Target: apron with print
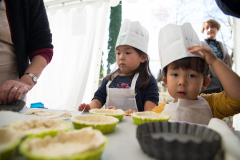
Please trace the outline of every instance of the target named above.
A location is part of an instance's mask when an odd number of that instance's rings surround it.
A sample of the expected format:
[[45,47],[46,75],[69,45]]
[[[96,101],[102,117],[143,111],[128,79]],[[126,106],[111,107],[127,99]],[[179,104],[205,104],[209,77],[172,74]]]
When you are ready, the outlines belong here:
[[198,95],[198,100],[194,100],[178,99],[178,102],[175,103],[171,102],[168,104],[166,104],[164,109],[162,112],[162,114],[166,114],[171,116],[170,120],[181,121],[186,121],[192,123],[205,124],[206,126],[209,122],[211,118],[213,118],[212,112],[210,107],[208,103],[203,97],[199,96]]
[[[120,88],[122,89],[116,88],[109,88],[109,84],[110,85],[112,81],[109,81],[106,86],[107,93],[106,108],[107,108],[110,106],[114,106],[118,109],[121,109],[125,111],[130,109],[138,111],[137,104],[136,106],[135,93],[135,87],[137,79],[138,79],[139,73],[136,73],[132,79],[131,88]],[[118,73],[114,75],[114,79],[118,74]]]

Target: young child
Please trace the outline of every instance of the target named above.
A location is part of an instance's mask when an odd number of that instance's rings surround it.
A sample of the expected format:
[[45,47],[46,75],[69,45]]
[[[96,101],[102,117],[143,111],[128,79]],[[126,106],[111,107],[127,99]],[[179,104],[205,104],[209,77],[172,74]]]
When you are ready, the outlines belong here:
[[93,99],[89,105],[84,103],[79,106],[79,110],[83,110],[85,107],[85,111],[95,108],[100,108],[106,103],[105,108],[123,109],[126,113],[125,115],[129,116],[133,111],[150,111],[158,105],[159,98],[158,87],[156,81],[152,75],[149,69],[149,62],[147,52],[149,37],[148,31],[138,22],[132,22],[128,20],[125,20],[122,25],[119,34],[118,39],[116,43],[116,57],[117,61],[118,69],[104,78],[101,85],[95,93]]
[[[186,23],[181,26],[170,24],[162,28],[159,34],[159,52],[164,75],[163,80],[167,87],[170,95],[174,98],[172,102],[168,103],[164,103],[154,108],[153,111],[159,113],[171,115],[171,120],[182,121],[186,121],[191,123],[208,124],[209,120],[214,117],[221,119],[225,117],[231,116],[240,112],[240,77],[218,58],[216,56],[210,48],[200,46],[200,42],[190,23]],[[203,94],[199,95],[200,91],[206,88],[210,81],[209,75],[209,65],[213,68],[224,89],[221,93]]]

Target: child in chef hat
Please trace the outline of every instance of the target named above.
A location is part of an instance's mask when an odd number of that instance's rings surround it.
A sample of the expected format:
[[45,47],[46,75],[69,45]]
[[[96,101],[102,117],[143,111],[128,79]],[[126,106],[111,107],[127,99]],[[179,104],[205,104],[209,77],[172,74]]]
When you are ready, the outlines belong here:
[[[172,24],[169,24],[162,28],[159,33],[159,53],[163,70],[163,80],[167,87],[169,94],[173,97],[173,101],[169,103],[164,103],[154,108],[153,111],[159,113],[170,115],[172,120],[181,121],[186,121],[191,123],[208,124],[209,120],[214,117],[221,119],[225,117],[232,116],[240,112],[240,77],[221,61],[216,56],[210,48],[201,46],[199,38],[193,29],[190,23],[186,23],[181,26]],[[210,78],[208,77],[209,71],[209,65],[213,68],[219,79],[224,89],[221,93],[203,94],[199,95],[201,91],[205,89],[210,82]]]
[[159,98],[158,87],[156,81],[152,75],[149,69],[149,62],[147,53],[148,47],[149,35],[147,30],[137,21],[133,22],[129,20],[125,20],[122,24],[118,37],[115,50],[118,69],[104,78],[101,85],[95,93],[93,99],[89,105],[84,103],[79,106],[79,110],[83,110],[85,107],[85,111],[95,108],[101,108],[105,104],[105,108],[120,109],[125,111],[126,115],[130,115],[134,111],[150,111],[158,105]]

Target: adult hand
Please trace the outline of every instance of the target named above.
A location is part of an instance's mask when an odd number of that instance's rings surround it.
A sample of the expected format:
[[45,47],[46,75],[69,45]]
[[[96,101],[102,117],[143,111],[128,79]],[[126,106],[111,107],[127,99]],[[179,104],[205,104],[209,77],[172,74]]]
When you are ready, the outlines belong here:
[[[78,108],[78,111],[82,111],[84,109],[84,112],[87,112],[92,109],[91,108],[89,104],[85,104],[85,103],[80,104],[79,108]],[[85,109],[84,109],[85,108]]]
[[114,106],[110,106],[106,109],[112,109],[116,110],[116,107]]
[[132,113],[136,112],[136,110],[128,109],[130,110],[126,110],[125,112],[125,116],[131,116]]
[[33,86],[29,84],[26,83],[13,80],[7,80],[0,88],[0,104],[9,104],[18,99],[23,94],[25,94],[32,89]]
[[191,46],[189,47],[188,48],[189,52],[194,54],[194,52],[196,52],[200,51],[204,54],[204,58],[209,65],[211,65],[216,61],[218,60],[217,56],[215,55],[211,48],[202,46]]

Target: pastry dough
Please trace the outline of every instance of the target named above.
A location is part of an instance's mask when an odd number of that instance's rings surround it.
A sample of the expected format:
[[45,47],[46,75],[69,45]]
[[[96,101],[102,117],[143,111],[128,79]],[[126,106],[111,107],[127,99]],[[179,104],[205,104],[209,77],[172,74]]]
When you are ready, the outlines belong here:
[[131,114],[133,116],[137,118],[139,118],[143,119],[143,120],[147,118],[154,119],[161,119],[161,118],[165,119],[167,115],[159,114],[155,112],[150,111],[146,111],[144,112],[135,112]]
[[93,151],[101,146],[106,142],[106,138],[103,136],[101,132],[97,130],[94,130],[90,127],[89,127],[79,130],[71,131],[69,132],[59,131],[56,137],[53,138],[47,135],[44,139],[38,138],[33,139],[28,142],[27,145],[28,150],[33,154],[38,155],[49,157],[70,156],[81,153],[89,151]]
[[39,118],[41,119],[32,119],[28,121],[24,120],[20,120],[12,122],[9,127],[11,129],[17,132],[21,132],[24,134],[36,134],[47,131],[54,130],[64,130],[68,128],[68,125],[61,120],[60,119],[56,120],[49,119],[43,118]]
[[5,128],[0,128],[0,153],[4,152],[5,150],[15,142],[18,140],[19,140],[24,136],[21,134],[15,134],[17,133],[13,130]]
[[121,115],[126,113],[121,109],[115,109],[117,110],[113,109],[92,109],[88,112],[93,113],[99,114],[110,115]]
[[48,118],[52,118],[50,119],[61,117],[70,117],[72,116],[70,112],[68,111],[67,111],[63,113],[58,113],[53,111],[49,111],[35,110],[29,110],[31,111],[27,111],[26,114],[31,115],[29,114],[33,114],[41,116],[48,116]]
[[81,115],[79,116],[75,116],[71,118],[72,121],[77,123],[84,124],[96,125],[101,124],[99,125],[110,124],[117,123],[120,121],[117,118],[109,116],[99,115]]

